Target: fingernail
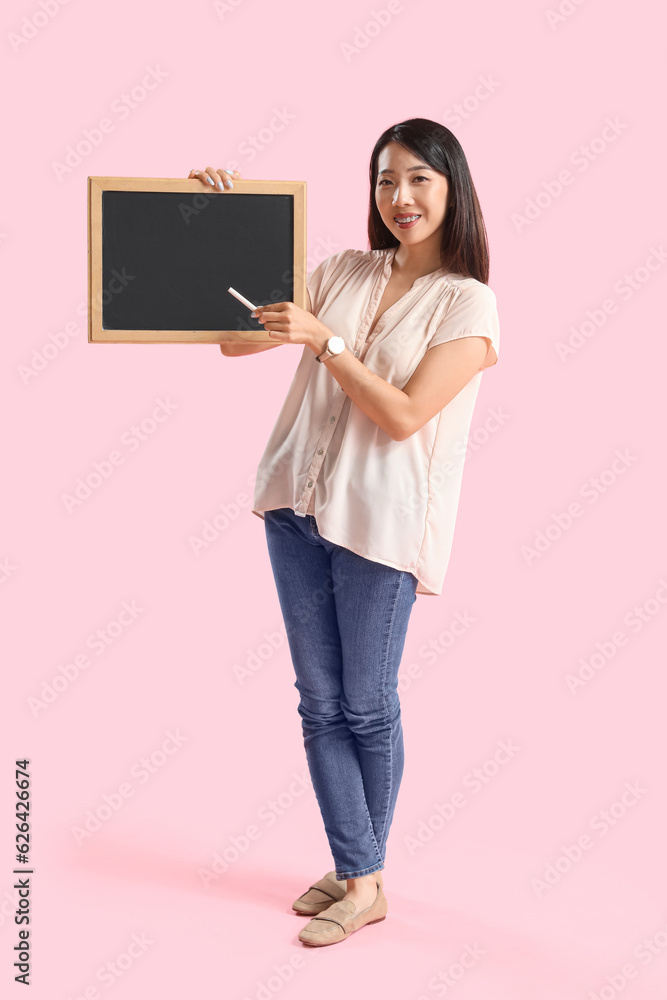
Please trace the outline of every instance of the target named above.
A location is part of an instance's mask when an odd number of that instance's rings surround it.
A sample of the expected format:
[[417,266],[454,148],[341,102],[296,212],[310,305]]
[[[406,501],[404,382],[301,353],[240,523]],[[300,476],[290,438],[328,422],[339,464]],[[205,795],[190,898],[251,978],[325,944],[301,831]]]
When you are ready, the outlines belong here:
[[214,182],[212,178],[208,175],[207,174],[206,180],[213,186],[214,186]]
[[232,189],[233,187],[233,182],[230,180],[232,179],[226,179],[226,183],[228,187],[228,188]]
[[251,315],[251,318],[257,318],[257,312],[253,312],[249,315]]
[[226,168],[224,168],[224,172],[225,172],[233,176],[233,171]]
[[217,186],[220,190],[224,190],[224,186],[222,181],[218,181]]

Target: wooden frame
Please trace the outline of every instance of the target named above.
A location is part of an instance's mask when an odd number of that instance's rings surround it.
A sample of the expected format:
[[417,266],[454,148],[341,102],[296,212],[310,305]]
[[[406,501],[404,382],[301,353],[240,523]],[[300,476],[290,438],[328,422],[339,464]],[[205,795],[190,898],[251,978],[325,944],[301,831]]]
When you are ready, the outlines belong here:
[[293,302],[302,308],[307,309],[306,230],[306,181],[234,180],[234,188],[223,192],[207,192],[200,179],[148,178],[88,176],[88,342],[95,343],[203,343],[216,344],[227,341],[241,341],[263,343],[277,343],[263,330],[116,330],[102,328],[102,195],[104,191],[180,192],[187,195],[210,194],[224,198],[253,194],[289,194],[294,198],[293,211],[294,226],[293,243]]

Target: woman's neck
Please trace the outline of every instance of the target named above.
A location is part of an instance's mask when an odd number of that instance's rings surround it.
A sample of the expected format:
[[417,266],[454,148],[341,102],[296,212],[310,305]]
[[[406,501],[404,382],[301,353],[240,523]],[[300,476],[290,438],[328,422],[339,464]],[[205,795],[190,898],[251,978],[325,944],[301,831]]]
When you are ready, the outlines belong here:
[[443,266],[440,257],[438,244],[437,255],[434,255],[433,248],[419,244],[415,246],[408,246],[401,244],[395,250],[392,266],[393,273],[407,280],[413,280],[431,273]]

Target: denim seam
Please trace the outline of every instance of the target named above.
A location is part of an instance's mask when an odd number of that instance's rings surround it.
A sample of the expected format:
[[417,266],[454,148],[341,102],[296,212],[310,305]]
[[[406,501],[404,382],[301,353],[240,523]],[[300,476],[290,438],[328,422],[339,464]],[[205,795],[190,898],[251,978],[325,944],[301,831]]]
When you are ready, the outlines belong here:
[[[370,814],[362,780],[362,791],[363,803],[366,813],[368,824],[368,829],[370,836],[377,858],[376,865],[384,865],[384,860],[381,854],[378,841],[373,826],[372,818]],[[334,606],[338,614],[338,609],[336,603],[336,596],[334,592]],[[369,869],[363,869],[358,874],[366,874]],[[370,865],[370,871],[378,870]],[[392,621],[394,614],[394,610],[392,607]],[[340,877],[353,877],[352,875],[344,876]],[[333,563],[332,565],[332,576],[333,574]]]
[[399,595],[404,576],[402,575],[398,578],[387,632],[385,648],[383,655],[382,686],[384,714],[388,730],[388,749],[389,755],[388,768],[389,782],[385,794],[385,801],[383,809],[382,829],[378,839],[380,844],[384,844],[391,793],[391,777],[393,773],[393,765],[394,761],[391,737],[391,724],[389,717],[387,698],[387,680],[389,653],[394,626]]
[[[378,859],[375,864],[383,864],[383,860],[380,851],[377,837],[376,837],[365,793],[363,789],[363,779],[362,781],[362,786],[363,802],[368,822],[368,827],[370,836]],[[363,869],[357,874],[365,874],[368,869]],[[372,866],[370,866],[371,871],[374,870]],[[347,877],[353,877],[352,875]]]

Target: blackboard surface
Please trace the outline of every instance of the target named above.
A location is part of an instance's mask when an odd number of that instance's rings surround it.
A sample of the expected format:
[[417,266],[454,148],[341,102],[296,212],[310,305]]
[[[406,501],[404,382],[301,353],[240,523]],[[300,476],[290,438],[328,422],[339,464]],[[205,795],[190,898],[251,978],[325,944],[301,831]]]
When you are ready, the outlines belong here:
[[108,330],[263,330],[262,325],[226,290],[230,285],[256,305],[277,301],[293,301],[294,277],[294,198],[284,194],[244,194],[240,197],[222,193],[198,193],[194,196],[178,191],[102,191],[102,328]]

